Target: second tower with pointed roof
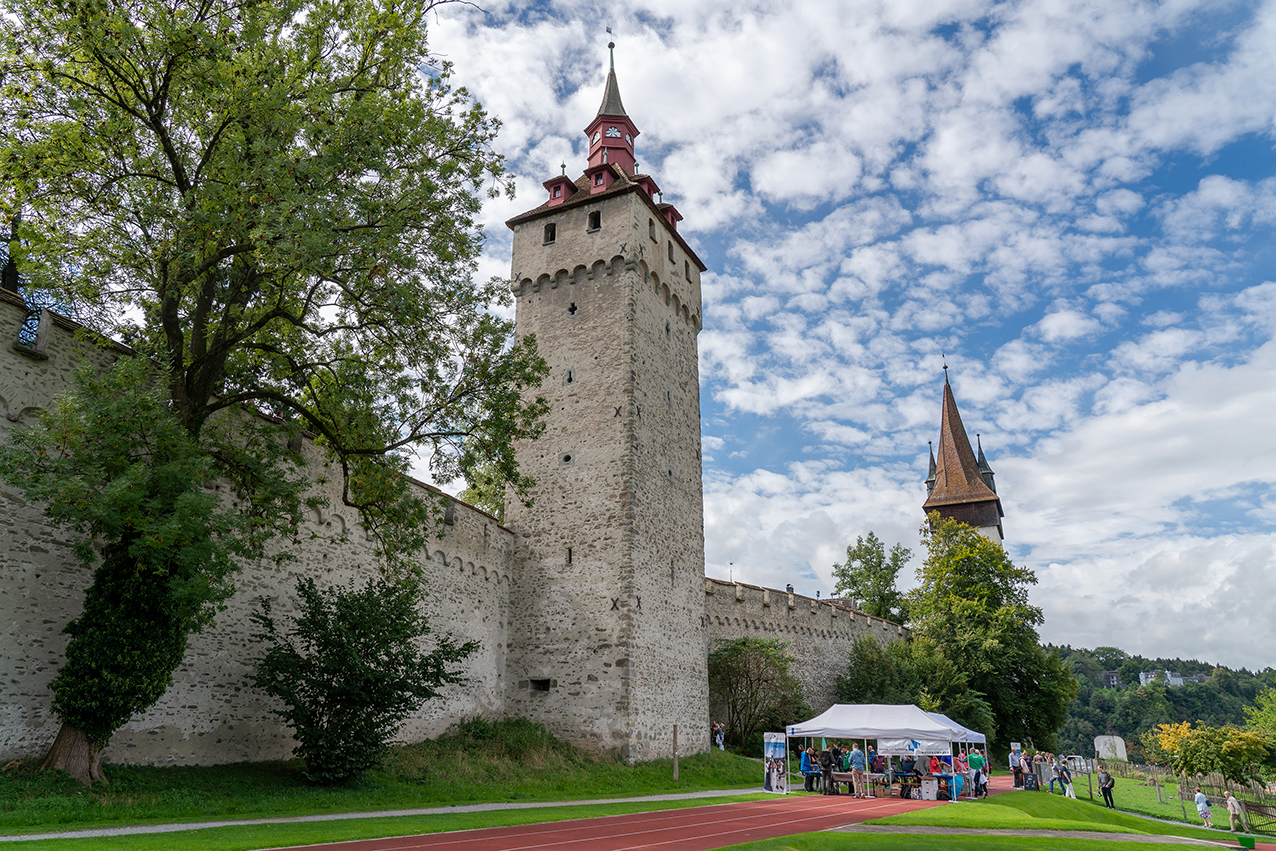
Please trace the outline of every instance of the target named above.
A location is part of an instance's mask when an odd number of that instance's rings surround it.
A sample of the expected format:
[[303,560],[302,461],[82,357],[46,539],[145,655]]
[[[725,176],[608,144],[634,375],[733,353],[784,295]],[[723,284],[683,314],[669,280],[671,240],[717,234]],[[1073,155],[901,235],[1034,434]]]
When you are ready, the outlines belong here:
[[928,493],[923,509],[928,514],[933,512],[972,526],[991,539],[1000,543],[1004,537],[1002,522],[1004,511],[993,484],[993,472],[980,445],[977,457],[970,443],[958,410],[945,366],[938,459],[932,451],[928,477],[926,481]]

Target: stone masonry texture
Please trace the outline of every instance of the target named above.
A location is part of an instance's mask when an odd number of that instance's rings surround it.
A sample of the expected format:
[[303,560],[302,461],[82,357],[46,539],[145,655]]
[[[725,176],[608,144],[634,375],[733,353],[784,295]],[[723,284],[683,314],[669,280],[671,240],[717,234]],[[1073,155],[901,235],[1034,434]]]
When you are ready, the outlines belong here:
[[[518,448],[521,467],[536,480],[531,508],[510,498],[505,527],[483,512],[457,501],[422,562],[430,592],[427,604],[434,633],[478,641],[479,649],[465,664],[468,682],[423,705],[398,731],[401,741],[421,741],[468,717],[530,717],[580,745],[638,760],[670,756],[677,724],[681,754],[709,748],[706,655],[714,642],[748,634],[787,640],[813,710],[827,709],[855,635],[897,639],[902,628],[845,608],[770,589],[705,579],[697,336],[702,325],[699,267],[648,200],[633,191],[540,216],[515,227],[512,285],[517,298],[517,334],[533,334],[552,371],[539,392],[551,405],[544,437]],[[105,755],[107,762],[184,765],[287,758],[295,742],[271,710],[278,707],[246,681],[261,652],[250,617],[262,596],[272,599],[282,621],[293,615],[295,579],[310,575],[323,586],[365,581],[377,572],[370,546],[352,509],[345,509],[314,445],[304,447],[329,506],[312,514],[294,539],[278,543],[295,557],[284,564],[244,564],[235,593],[211,629],[193,636],[171,687],[157,704],[118,731]],[[15,488],[0,489],[0,760],[38,756],[50,746],[60,724],[50,711],[50,685],[62,661],[67,640],[61,629],[79,613],[92,572],[71,555],[72,534],[51,525]],[[70,386],[72,373],[86,359],[101,369],[129,350],[96,340],[70,321],[47,312],[44,351],[36,355],[13,345],[27,310],[12,294],[0,293],[0,436],[28,424]],[[588,228],[590,212],[599,212],[600,227]],[[555,239],[547,242],[544,224],[555,224]]]

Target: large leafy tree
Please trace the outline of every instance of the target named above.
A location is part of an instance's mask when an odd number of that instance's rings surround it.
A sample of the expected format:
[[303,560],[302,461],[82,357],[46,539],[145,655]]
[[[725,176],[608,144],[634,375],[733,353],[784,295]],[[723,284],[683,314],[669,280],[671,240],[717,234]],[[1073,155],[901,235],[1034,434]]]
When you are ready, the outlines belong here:
[[929,638],[917,637],[910,641],[895,641],[885,646],[873,635],[861,635],[853,641],[846,672],[837,681],[836,695],[839,701],[850,703],[914,704],[925,710],[941,712],[969,728],[993,737],[996,732],[996,723],[990,705],[969,684],[969,677],[944,655],[938,645]]
[[917,574],[920,586],[909,594],[907,603],[915,634],[933,642],[939,653],[952,662],[993,711],[999,742],[1023,741],[1051,751],[1076,691],[1076,680],[1064,662],[1039,644],[1037,628],[1043,621],[1042,611],[1029,603],[1028,588],[1037,581],[1031,570],[1014,565],[1001,546],[967,525],[933,515],[924,533],[927,555]]
[[1147,732],[1142,738],[1142,744],[1152,757],[1168,763],[1177,773],[1195,775],[1216,772],[1235,782],[1243,783],[1255,779],[1261,766],[1272,761],[1272,752],[1268,743],[1260,734],[1231,726],[1213,727],[1200,722],[1194,727],[1188,721],[1175,724],[1162,724]]
[[836,582],[835,595],[853,595],[859,608],[870,615],[902,622],[907,617],[903,607],[904,596],[896,587],[897,576],[913,554],[900,543],[892,547],[888,556],[884,544],[870,531],[867,538],[857,537],[856,545],[847,547],[845,562],[833,565],[833,576]]
[[725,722],[728,741],[738,747],[758,745],[754,752],[760,751],[761,741],[760,734],[769,726],[778,728],[808,716],[810,712],[800,683],[792,671],[794,660],[785,641],[747,636],[718,643],[708,656],[708,672],[711,715]]
[[[275,499],[274,516],[295,517],[301,491],[287,488],[286,459],[261,445],[300,447],[303,430],[315,436],[346,504],[357,508],[387,567],[407,569],[441,507],[422,500],[403,475],[414,450],[428,456],[436,477],[448,481],[481,464],[519,492],[529,484],[515,465],[513,442],[538,435],[545,402],[526,395],[546,371],[530,337],[511,344],[512,326],[487,310],[511,297],[500,282],[471,279],[482,236],[474,226],[482,195],[505,187],[501,159],[489,147],[498,126],[427,54],[426,21],[434,0],[266,0],[247,4],[217,0],[4,0],[0,17],[0,220],[22,222],[15,253],[24,287],[49,293],[92,329],[127,341],[156,366],[154,408],[186,434],[197,478],[231,483],[234,499],[263,505]],[[87,642],[107,615],[124,619],[143,596],[154,602],[171,592],[175,552],[169,551],[126,598],[103,589],[75,626]],[[79,727],[71,731],[64,767],[93,763],[115,722]],[[139,562],[133,527],[88,524],[105,548],[99,572],[115,558]],[[34,451],[7,464],[11,482],[25,484],[46,459]],[[146,490],[157,512],[179,521],[165,496],[173,482]],[[114,466],[103,459],[101,492],[115,492]],[[82,691],[98,689],[106,675],[89,665]],[[205,601],[215,606],[224,579],[206,582]],[[244,420],[245,409],[256,413],[248,432],[222,422]],[[176,646],[145,663],[157,669],[172,660]],[[47,423],[47,445],[68,453]]]

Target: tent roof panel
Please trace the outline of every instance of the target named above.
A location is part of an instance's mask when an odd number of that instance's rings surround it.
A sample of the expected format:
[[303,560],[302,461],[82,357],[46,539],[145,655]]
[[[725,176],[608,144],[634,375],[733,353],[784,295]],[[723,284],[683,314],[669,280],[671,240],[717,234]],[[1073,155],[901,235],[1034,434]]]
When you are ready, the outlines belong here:
[[930,717],[915,705],[835,704],[823,713],[810,720],[789,726],[787,730],[789,736],[860,738],[910,738],[953,741],[956,734],[950,727]]

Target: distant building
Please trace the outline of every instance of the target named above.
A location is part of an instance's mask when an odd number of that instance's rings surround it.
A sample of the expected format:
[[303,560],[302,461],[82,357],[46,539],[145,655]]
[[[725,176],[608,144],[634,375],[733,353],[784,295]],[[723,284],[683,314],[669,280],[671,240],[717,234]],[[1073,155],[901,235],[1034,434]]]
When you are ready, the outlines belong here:
[[1121,687],[1121,679],[1118,671],[1104,671],[1102,674],[1102,687],[1105,689],[1116,689]]
[[1141,672],[1139,676],[1141,686],[1145,686],[1161,677],[1167,685],[1177,687],[1190,683],[1204,684],[1210,677],[1201,674],[1184,676],[1180,673],[1165,670],[1159,671]]

